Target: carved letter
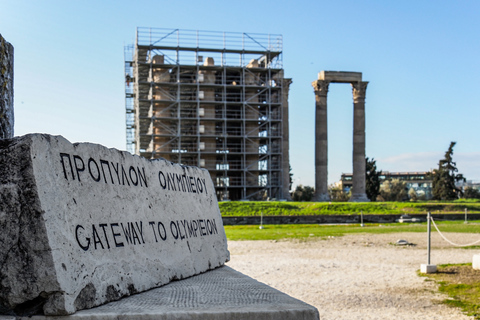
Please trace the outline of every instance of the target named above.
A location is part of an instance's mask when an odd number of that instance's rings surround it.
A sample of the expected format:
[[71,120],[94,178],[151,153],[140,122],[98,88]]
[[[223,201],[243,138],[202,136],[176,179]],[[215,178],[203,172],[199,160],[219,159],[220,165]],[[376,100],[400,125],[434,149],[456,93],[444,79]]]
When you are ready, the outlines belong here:
[[[166,179],[165,176],[162,171],[159,171],[158,177],[159,175],[159,180],[160,184],[163,189],[166,189],[167,185]],[[163,184],[162,181],[162,177],[163,179]]]
[[[91,176],[94,181],[99,182],[100,180],[100,172],[99,168],[97,164],[93,158],[89,158],[88,162],[88,166],[89,172]],[[94,163],[97,171],[98,176],[96,177],[94,177],[94,176],[91,169],[91,163]]]
[[78,229],[80,228],[84,230],[86,230],[82,227],[84,226],[78,225],[77,224],[75,232],[76,234],[76,238],[77,242],[81,248],[85,251],[87,251],[89,249],[90,243],[90,238],[88,237],[84,238],[87,240],[87,244],[85,246],[81,244],[79,239],[78,236]]
[[100,159],[100,160],[103,176],[106,184],[107,182],[105,174],[104,167],[103,165],[105,164],[107,165],[111,180],[112,184],[114,184],[114,182],[113,178],[109,164],[109,162],[105,160]]
[[64,157],[67,157],[69,161],[71,172],[74,181],[75,179],[75,177],[72,165],[72,162],[69,154],[64,153],[60,153],[61,161],[63,169],[65,179],[69,180],[68,179],[67,172],[65,166],[65,164],[63,160]]
[[120,225],[117,223],[113,223],[109,226],[111,226],[111,228],[114,240],[116,247],[124,247],[124,246],[123,242],[119,242],[119,243],[117,242],[116,237],[122,235],[119,233],[115,233],[114,228],[114,226],[118,227]]
[[145,169],[146,168],[142,167],[143,172],[143,176],[142,174],[139,167],[137,167],[138,175],[140,178],[140,184],[142,187],[142,179],[145,185],[145,187],[148,187],[147,182],[145,171]]
[[[134,186],[137,186],[138,184],[138,177],[137,172],[136,172],[134,167],[132,166],[130,166],[129,170],[129,174],[131,181]],[[132,172],[133,172],[135,177],[135,182],[132,176]]]
[[[83,159],[79,156],[77,155],[73,155],[73,157],[77,174],[78,180],[81,181],[80,177],[79,172],[81,172],[85,170],[85,167]],[[79,166],[77,162],[77,160],[80,160],[82,165],[81,168]]]

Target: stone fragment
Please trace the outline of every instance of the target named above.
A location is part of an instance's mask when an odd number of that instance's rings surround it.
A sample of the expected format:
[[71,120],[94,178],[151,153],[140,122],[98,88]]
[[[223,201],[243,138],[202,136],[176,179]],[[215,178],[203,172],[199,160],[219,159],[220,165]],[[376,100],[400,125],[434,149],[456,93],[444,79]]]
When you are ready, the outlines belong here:
[[14,108],[13,99],[14,81],[13,83],[14,75],[14,49],[12,45],[6,41],[0,34],[0,139],[11,138],[14,136]]
[[0,141],[0,263],[0,314],[23,315],[42,313],[46,315],[66,315],[81,309],[89,308],[162,285],[176,279],[182,279],[223,265],[230,257],[213,184],[207,170],[174,164],[164,160],[149,160],[120,151],[89,143],[72,144],[60,136],[34,134]]

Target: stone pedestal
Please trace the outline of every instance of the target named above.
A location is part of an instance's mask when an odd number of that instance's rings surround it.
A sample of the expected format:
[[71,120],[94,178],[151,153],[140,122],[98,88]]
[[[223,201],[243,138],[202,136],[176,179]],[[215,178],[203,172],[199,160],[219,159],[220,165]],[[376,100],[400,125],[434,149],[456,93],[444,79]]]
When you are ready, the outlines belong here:
[[[139,319],[146,320],[160,319],[165,320],[183,319],[198,320],[235,320],[239,319],[260,320],[295,320],[299,319],[310,320],[319,320],[319,314],[316,308],[296,299],[240,273],[229,267],[225,266],[218,269],[180,281],[173,282],[160,288],[155,289],[95,308],[79,311],[72,315],[61,317],[55,317],[56,320],[115,320],[122,319],[135,320]],[[47,320],[53,318],[46,316],[37,316],[21,318],[5,317],[0,316],[0,320]]]
[[436,273],[437,271],[437,266],[432,264],[421,264],[421,268],[420,272],[423,273],[429,274],[432,273]]
[[10,138],[14,136],[14,81],[13,83],[14,75],[14,49],[12,45],[6,41],[0,34],[0,139]]
[[475,254],[474,256],[473,254],[472,263],[472,268],[478,270],[480,270],[480,254]]

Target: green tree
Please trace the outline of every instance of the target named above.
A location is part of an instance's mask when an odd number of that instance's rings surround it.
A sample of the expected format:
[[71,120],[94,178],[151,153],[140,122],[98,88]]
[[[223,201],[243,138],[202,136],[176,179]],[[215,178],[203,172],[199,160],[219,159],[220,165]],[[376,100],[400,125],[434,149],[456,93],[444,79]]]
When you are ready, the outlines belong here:
[[466,187],[464,191],[463,197],[466,199],[480,199],[480,190],[479,190],[475,188],[470,187]]
[[289,165],[289,189],[287,190],[291,190],[292,189],[293,181],[293,174],[291,165]]
[[328,189],[328,190],[331,201],[340,202],[346,202],[350,199],[351,193],[352,192],[346,192],[339,187],[333,186]]
[[372,201],[376,201],[377,197],[380,193],[380,180],[379,178],[383,171],[377,171],[376,161],[373,157],[370,161],[368,157],[366,159],[366,180],[365,189],[367,197]]
[[384,201],[403,201],[408,199],[406,187],[406,182],[402,181],[398,179],[394,179],[386,181],[382,184],[380,190],[380,195]]
[[462,174],[457,174],[458,170],[455,163],[452,158],[453,154],[453,149],[456,143],[457,142],[451,142],[449,147],[445,154],[445,157],[439,161],[438,165],[438,169],[433,170],[430,175],[433,176],[432,189],[433,199],[438,200],[452,200],[457,199],[462,196],[462,191],[454,185],[459,181],[466,181]]
[[309,186],[306,186],[298,185],[295,190],[292,197],[293,201],[311,201],[313,197],[314,193],[314,188]]
[[418,198],[416,191],[412,188],[410,188],[408,192],[408,197],[409,197],[411,201],[416,201]]

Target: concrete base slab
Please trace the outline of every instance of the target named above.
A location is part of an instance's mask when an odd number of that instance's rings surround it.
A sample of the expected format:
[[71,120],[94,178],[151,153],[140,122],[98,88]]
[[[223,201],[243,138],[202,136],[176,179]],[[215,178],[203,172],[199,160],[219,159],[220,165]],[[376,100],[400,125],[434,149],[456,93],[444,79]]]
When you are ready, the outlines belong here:
[[480,254],[475,254],[477,255],[473,255],[472,264],[472,268],[475,269],[480,270]]
[[437,267],[436,265],[428,264],[421,264],[421,273],[425,273],[429,274],[430,273],[436,273],[437,271]]
[[[67,316],[53,317],[57,320],[77,319],[86,320],[130,320],[134,319],[153,320],[187,319],[194,320],[206,319],[211,320],[247,319],[252,320],[274,319],[279,320],[288,319],[319,320],[319,314],[316,308],[257,281],[227,266],[223,266],[217,269],[179,281],[173,282],[162,287],[138,294],[94,308],[79,311],[74,314]],[[21,318],[5,317],[0,316],[0,320],[20,319],[25,320],[42,320],[53,319],[49,316],[37,316]]]

